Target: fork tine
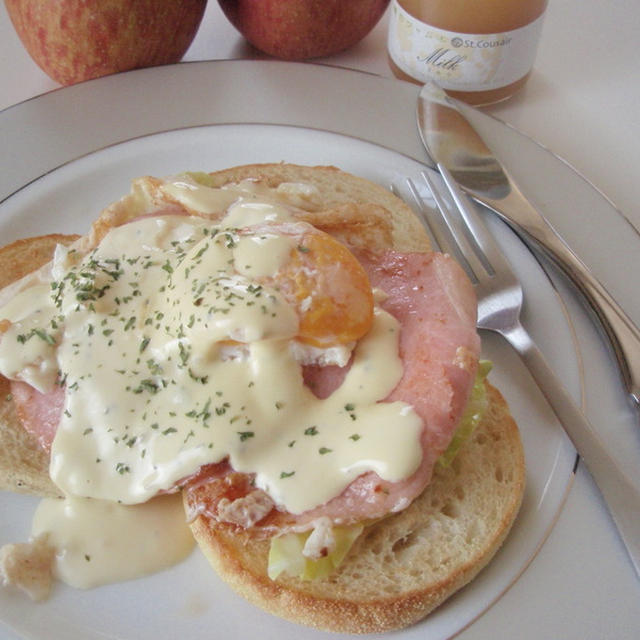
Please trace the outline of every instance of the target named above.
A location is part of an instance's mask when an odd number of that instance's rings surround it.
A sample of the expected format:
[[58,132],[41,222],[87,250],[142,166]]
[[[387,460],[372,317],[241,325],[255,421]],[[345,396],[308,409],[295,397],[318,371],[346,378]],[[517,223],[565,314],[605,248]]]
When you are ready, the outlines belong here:
[[[419,212],[423,223],[427,227],[431,234],[440,251],[451,253],[455,251],[455,246],[451,241],[445,230],[445,226],[442,223],[442,217],[433,217],[433,210],[427,206],[424,200],[421,196],[415,183],[409,178],[407,184],[415,200],[419,205]],[[436,206],[440,206],[437,199],[438,194],[434,193],[430,188],[431,195],[433,196]]]
[[[448,249],[447,252],[456,256],[475,284],[485,271],[492,275],[492,270],[479,258],[477,250],[469,240],[463,229],[458,218],[459,208],[455,199],[453,208],[442,195],[442,189],[427,172],[422,172],[422,176],[429,188],[433,196],[440,214],[456,244],[458,251],[454,253]],[[446,188],[450,186],[445,182]],[[453,198],[453,193],[449,192]]]
[[512,271],[511,267],[503,253],[481,219],[474,205],[453,178],[446,167],[439,166],[440,173],[466,225],[469,232],[475,241],[476,253],[485,264],[489,273],[493,275],[498,272],[508,273]]
[[[433,196],[433,192],[425,193],[421,192],[418,186],[412,178],[406,177],[400,182],[391,184],[391,191],[397,196],[411,204],[414,211],[420,220],[428,234],[434,248],[444,252],[449,252],[454,248],[444,232],[444,226],[439,218],[434,218],[430,201]],[[410,198],[407,198],[404,192],[405,187],[408,190]]]
[[[397,196],[409,203],[422,223],[430,238],[433,248],[442,252],[452,255],[473,280],[473,273],[447,225],[443,213],[437,213],[447,206],[442,201],[441,193],[434,188],[429,187],[429,183],[423,177],[423,181],[416,182],[413,178],[406,177],[390,185],[391,191]],[[440,205],[436,199],[440,197]]]

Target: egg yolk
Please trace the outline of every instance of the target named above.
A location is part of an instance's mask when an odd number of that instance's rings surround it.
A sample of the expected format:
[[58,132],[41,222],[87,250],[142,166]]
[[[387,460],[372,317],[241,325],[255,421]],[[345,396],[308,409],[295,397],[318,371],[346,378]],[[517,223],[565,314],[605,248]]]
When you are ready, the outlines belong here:
[[290,258],[274,276],[273,281],[289,302],[294,305],[300,318],[299,337],[303,342],[319,347],[344,344],[357,340],[367,333],[373,321],[373,295],[368,277],[362,266],[347,248],[328,234],[314,229],[301,234],[297,239],[297,246],[290,252]]

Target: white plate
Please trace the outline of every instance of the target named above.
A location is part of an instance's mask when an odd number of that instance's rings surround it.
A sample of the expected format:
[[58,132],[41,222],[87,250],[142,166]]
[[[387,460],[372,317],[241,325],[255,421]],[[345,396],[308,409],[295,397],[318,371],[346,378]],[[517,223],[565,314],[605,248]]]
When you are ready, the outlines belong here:
[[[102,206],[127,192],[130,179],[142,174],[169,175],[185,170],[212,170],[249,162],[281,161],[319,163],[331,156],[335,165],[386,185],[399,176],[417,176],[422,166],[407,157],[363,141],[328,132],[275,125],[212,125],[141,137],[91,154],[57,169],[19,191],[0,206],[0,231],[4,237],[22,237],[41,229],[43,211],[63,212],[63,218],[45,223],[83,232]],[[48,632],[65,633],[82,630],[85,638],[96,638],[117,628],[122,638],[158,638],[158,633],[171,628],[176,637],[198,638],[193,625],[211,627],[223,612],[230,631],[259,632],[267,637],[294,637],[298,632],[286,623],[259,613],[225,589],[206,567],[206,560],[197,552],[187,564],[159,576],[80,594],[61,587],[50,601],[37,607],[38,616],[48,615]],[[442,608],[425,623],[403,634],[408,638],[417,637],[428,628],[433,637],[448,637],[476,617],[509,586],[530,561],[549,531],[562,504],[573,470],[576,454],[532,387],[520,363],[506,350],[488,340],[484,354],[495,362],[495,380],[501,387],[510,387],[514,411],[521,426],[528,464],[527,493],[517,526],[497,561],[475,584],[456,598],[455,603]],[[577,387],[577,367],[571,336],[556,294],[535,261],[516,240],[509,244],[532,304],[548,308],[551,312],[537,320],[539,333],[557,332],[557,363]],[[33,604],[4,594],[0,600],[0,616],[22,633],[37,631],[39,623],[32,616]],[[17,527],[11,511],[33,501],[5,494],[3,500],[8,517],[1,529],[2,541],[26,539],[28,529]],[[191,601],[207,609],[197,615],[188,615]],[[139,627],[140,616],[147,621],[142,632]],[[214,599],[207,595],[212,587],[216,590]],[[76,607],[80,596],[85,606]]]
[[[52,93],[0,112],[0,139],[3,156],[0,197],[7,197],[31,181],[37,180],[8,199],[0,207],[0,237],[5,241],[28,234],[52,231],[84,231],[99,208],[125,192],[130,178],[143,173],[168,173],[186,168],[213,169],[236,163],[279,160],[335,164],[385,184],[397,173],[414,173],[419,166],[405,155],[423,159],[412,122],[416,89],[410,85],[355,72],[310,65],[238,61],[190,64],[133,72],[86,83]],[[153,578],[82,593],[60,588],[49,603],[36,607],[3,591],[0,595],[0,619],[27,637],[100,637],[139,638],[235,636],[242,633],[276,638],[298,637],[302,629],[274,619],[244,603],[219,582],[197,553],[185,565]],[[422,624],[397,636],[445,638],[467,625],[508,587],[543,541],[558,512],[571,476],[574,454],[516,358],[498,341],[487,337],[484,346],[497,365],[494,379],[502,387],[522,427],[529,464],[529,485],[522,514],[503,551],[485,573]],[[640,242],[614,208],[567,167],[528,139],[479,113],[478,118],[492,143],[498,141],[512,155],[525,183],[544,195],[550,218],[580,244],[579,251],[638,319],[640,308],[629,282],[620,277],[637,262]],[[569,330],[554,292],[527,252],[502,228],[497,229],[523,277],[527,294],[527,319],[532,333],[577,398],[578,368]],[[612,363],[567,290],[559,282],[583,344],[587,365],[585,383],[597,417],[612,407],[617,435],[629,428],[629,414],[622,403]],[[0,541],[22,539],[28,530],[32,501],[3,495]],[[564,207],[567,193],[579,201],[598,237],[620,248],[616,261],[599,261],[598,243],[572,225]],[[254,125],[245,123],[289,123],[303,128]],[[621,440],[621,447],[629,460],[636,453]],[[197,127],[211,123],[235,123],[240,125]],[[357,136],[348,138],[309,127]],[[539,425],[553,437],[540,437]],[[124,139],[131,142],[105,148]],[[161,131],[167,133],[130,139]]]

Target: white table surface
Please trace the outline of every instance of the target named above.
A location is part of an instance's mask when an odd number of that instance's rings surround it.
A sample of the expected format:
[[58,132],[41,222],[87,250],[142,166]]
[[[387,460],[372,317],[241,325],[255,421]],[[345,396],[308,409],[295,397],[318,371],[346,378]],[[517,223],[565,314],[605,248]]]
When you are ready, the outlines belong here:
[[[640,230],[640,207],[637,200],[640,171],[640,74],[637,69],[637,42],[640,31],[640,4],[635,0],[617,0],[613,3],[590,0],[550,0],[534,72],[524,90],[510,100],[484,110],[525,133],[568,162],[600,189],[634,225]],[[510,637],[535,640],[543,638],[584,639],[634,639],[640,637],[640,583],[627,565],[625,553],[590,476],[581,465],[558,522],[533,563],[510,590],[488,612],[457,637],[465,640]],[[39,69],[24,50],[10,23],[4,4],[0,2],[0,110],[60,86]],[[260,57],[227,22],[216,1],[210,1],[199,31],[185,57],[186,61]],[[386,36],[387,16],[362,42],[346,52],[317,62],[367,71],[392,78],[386,59]],[[16,636],[0,625],[0,639],[12,639]],[[548,587],[549,576],[553,576],[553,588]]]

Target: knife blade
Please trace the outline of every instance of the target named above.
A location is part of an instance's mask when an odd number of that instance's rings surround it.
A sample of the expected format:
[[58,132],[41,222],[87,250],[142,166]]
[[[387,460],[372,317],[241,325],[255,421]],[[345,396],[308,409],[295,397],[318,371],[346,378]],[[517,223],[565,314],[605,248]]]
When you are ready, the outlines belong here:
[[427,152],[438,168],[445,167],[465,192],[497,214],[529,245],[541,251],[567,276],[584,297],[599,321],[618,363],[622,381],[636,408],[640,407],[640,330],[569,246],[521,191],[513,178],[488,147],[452,98],[433,82],[427,82],[420,91],[416,111],[419,133]]

